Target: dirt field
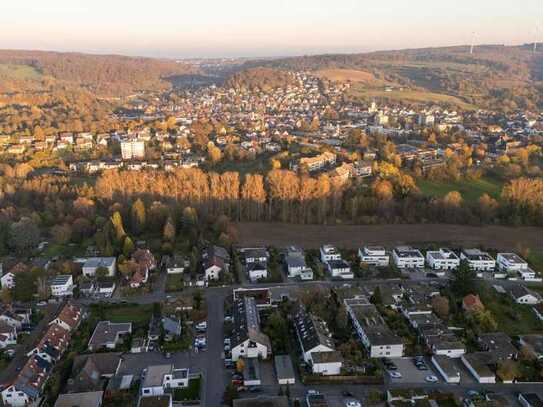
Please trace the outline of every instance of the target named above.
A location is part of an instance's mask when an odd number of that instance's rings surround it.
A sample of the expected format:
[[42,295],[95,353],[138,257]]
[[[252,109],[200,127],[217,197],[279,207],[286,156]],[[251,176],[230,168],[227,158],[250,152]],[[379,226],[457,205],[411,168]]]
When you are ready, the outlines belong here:
[[379,244],[387,246],[402,244],[429,243],[444,243],[454,246],[479,246],[501,250],[514,250],[520,245],[538,251],[543,250],[543,228],[531,227],[521,227],[517,228],[497,226],[474,227],[470,226],[433,224],[374,225],[370,226],[358,225],[325,226],[315,225],[296,225],[276,223],[239,223],[238,227],[240,235],[240,244],[251,246],[260,245],[282,247],[292,244],[307,248],[316,248],[325,243],[334,244],[341,248],[353,249],[366,244]]

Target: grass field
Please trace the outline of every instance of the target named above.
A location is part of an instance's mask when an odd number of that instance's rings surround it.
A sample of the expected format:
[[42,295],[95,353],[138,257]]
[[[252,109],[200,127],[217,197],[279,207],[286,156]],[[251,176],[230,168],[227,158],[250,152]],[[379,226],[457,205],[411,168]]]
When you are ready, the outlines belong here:
[[4,76],[15,79],[38,79],[41,75],[39,71],[32,67],[27,65],[18,65],[4,64],[0,64],[0,77]]
[[106,314],[107,318],[112,322],[117,323],[124,323],[131,322],[135,324],[144,325],[148,324],[152,314],[153,309],[152,305],[140,305],[128,304],[124,306],[118,306],[107,309]]
[[380,89],[369,89],[361,87],[355,87],[349,92],[354,98],[371,99],[380,98],[393,101],[404,101],[414,103],[430,103],[443,104],[447,103],[465,110],[473,110],[477,108],[475,106],[465,102],[457,97],[443,94],[426,91],[404,90],[403,91],[397,90],[387,91]]
[[325,78],[331,81],[346,82],[348,81],[355,82],[369,83],[374,84],[376,80],[375,76],[370,72],[363,71],[359,70],[347,69],[324,69],[313,72],[314,74],[320,78]]
[[471,202],[475,201],[478,199],[485,193],[496,199],[499,199],[503,185],[500,181],[489,178],[481,178],[476,180],[444,181],[433,181],[421,179],[417,181],[417,184],[422,193],[427,196],[438,197],[442,197],[451,191],[457,191],[461,193],[464,200]]
[[532,333],[539,333],[543,332],[543,328],[540,322],[530,306],[516,304],[509,295],[498,294],[493,288],[486,286],[480,292],[481,300],[487,309],[490,310],[498,325],[498,331],[502,331],[511,336]]

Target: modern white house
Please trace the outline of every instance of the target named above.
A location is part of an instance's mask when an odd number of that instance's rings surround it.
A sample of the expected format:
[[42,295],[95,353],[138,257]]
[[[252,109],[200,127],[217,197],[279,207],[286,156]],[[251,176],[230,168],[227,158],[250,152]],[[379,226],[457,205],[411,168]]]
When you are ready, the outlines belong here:
[[354,278],[354,274],[351,269],[350,265],[346,261],[342,260],[331,260],[326,263],[327,269],[331,277],[337,279],[349,280]]
[[0,349],[3,349],[9,346],[17,344],[17,331],[16,327],[9,325],[4,322],[0,322]]
[[326,263],[333,260],[341,260],[341,253],[334,246],[330,245],[324,245],[320,247],[320,258],[322,263]]
[[420,251],[409,246],[399,246],[394,249],[392,253],[393,261],[396,266],[401,269],[408,268],[424,268],[425,259]]
[[499,269],[505,271],[509,273],[517,273],[524,270],[528,270],[528,263],[523,259],[515,253],[498,253],[497,256],[496,261]]
[[509,289],[509,293],[516,303],[520,304],[531,305],[536,305],[542,302],[542,299],[540,294],[527,288],[526,286],[520,285],[514,285]]
[[188,387],[189,379],[189,370],[185,368],[181,369],[176,369],[173,364],[166,364],[162,365],[152,365],[146,368],[143,373],[143,380],[141,386],[141,397],[154,396],[160,396],[164,394],[167,389],[184,388]]
[[251,262],[246,265],[246,270],[250,281],[254,283],[261,279],[264,279],[268,277],[267,263],[257,262]]
[[347,312],[355,330],[362,343],[367,350],[371,358],[394,357],[402,357],[404,352],[404,345],[400,337],[393,333],[388,327],[376,307],[365,298],[344,299]]
[[49,285],[51,290],[51,295],[54,297],[65,297],[72,296],[74,287],[73,279],[72,275],[59,275],[54,277],[49,281]]
[[310,280],[314,278],[313,272],[311,268],[307,266],[304,251],[300,248],[291,246],[286,249],[285,257],[284,257],[287,270],[288,278],[298,278],[305,281]]
[[254,297],[246,296],[242,296],[234,301],[233,310],[233,320],[234,326],[231,338],[231,348],[232,360],[236,361],[241,358],[256,358],[267,359],[269,354],[271,354],[271,343],[269,337],[260,331],[260,319],[255,299]]
[[452,250],[445,248],[441,248],[437,251],[428,251],[426,254],[426,260],[428,264],[432,269],[437,270],[453,270],[459,267],[460,263],[460,258]]
[[97,269],[102,268],[107,269],[107,277],[112,277],[115,275],[116,267],[116,257],[93,257],[85,260],[82,267],[82,272],[84,276],[89,277],[95,277]]
[[472,270],[484,272],[485,271],[494,271],[496,266],[496,262],[489,254],[478,249],[463,249],[460,255],[460,259],[466,261],[468,265],[468,267]]
[[0,278],[0,284],[2,288],[7,289],[13,289],[15,286],[15,274],[9,271],[5,271]]
[[388,267],[390,260],[390,256],[386,252],[385,247],[375,246],[367,246],[358,249],[358,256],[360,260],[360,265],[367,265],[379,267]]

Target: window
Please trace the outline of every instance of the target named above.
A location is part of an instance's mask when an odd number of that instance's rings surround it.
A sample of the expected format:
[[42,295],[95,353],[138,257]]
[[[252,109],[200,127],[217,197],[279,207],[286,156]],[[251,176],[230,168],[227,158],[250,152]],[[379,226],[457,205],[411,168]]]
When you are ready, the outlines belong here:
[[148,389],[146,389],[144,390],[143,391],[144,394],[149,394],[150,392],[150,390]]

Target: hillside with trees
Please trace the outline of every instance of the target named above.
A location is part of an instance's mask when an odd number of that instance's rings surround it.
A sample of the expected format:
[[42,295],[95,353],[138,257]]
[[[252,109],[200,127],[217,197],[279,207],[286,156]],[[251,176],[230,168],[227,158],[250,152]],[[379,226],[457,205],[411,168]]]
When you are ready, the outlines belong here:
[[[166,79],[171,76],[196,72],[191,66],[173,61],[149,58],[139,58],[114,55],[93,55],[77,53],[67,53],[32,51],[22,51],[0,50],[0,65],[21,66],[34,69],[41,78],[25,79],[26,81],[47,78],[78,86],[102,96],[114,96],[127,95],[140,90],[156,90],[165,89],[170,86]],[[21,82],[20,78],[14,77],[12,81]],[[3,71],[0,68],[0,79]]]
[[305,56],[263,61],[249,61],[246,66],[265,66],[293,70],[319,71],[323,70],[344,69],[359,70],[373,76],[380,85],[384,83],[391,87],[406,88],[416,91],[424,91],[457,97],[466,103],[485,108],[509,110],[522,109],[536,110],[543,108],[543,52],[533,54],[531,46],[513,46],[486,45],[475,47],[474,53],[470,54],[468,46],[389,51],[355,54]]
[[244,89],[250,91],[267,91],[286,86],[294,83],[295,79],[293,75],[285,70],[262,67],[255,68],[250,68],[236,73],[229,77],[226,84],[229,87],[237,89]]

